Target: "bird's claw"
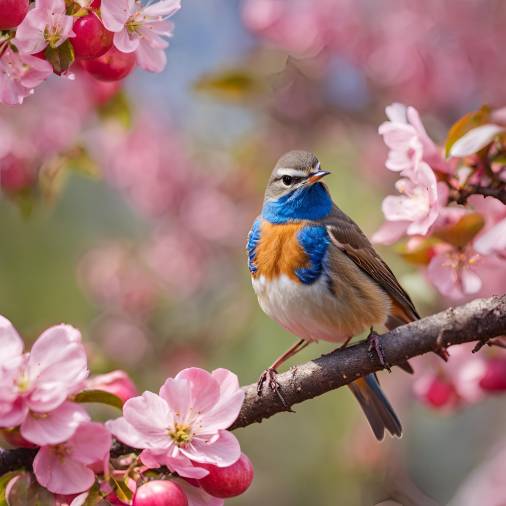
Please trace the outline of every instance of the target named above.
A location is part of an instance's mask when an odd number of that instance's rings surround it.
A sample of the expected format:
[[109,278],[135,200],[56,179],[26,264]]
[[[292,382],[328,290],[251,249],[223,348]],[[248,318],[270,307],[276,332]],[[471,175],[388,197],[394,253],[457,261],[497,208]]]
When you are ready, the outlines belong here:
[[372,360],[373,356],[373,351],[377,356],[383,369],[384,367],[388,372],[392,372],[390,366],[386,360],[384,354],[383,347],[381,343],[380,337],[372,328],[367,338],[369,355]]
[[268,386],[276,394],[283,405],[287,410],[292,411],[290,407],[285,400],[281,393],[281,386],[277,379],[277,371],[272,368],[267,368],[261,375],[258,381],[257,386],[257,395],[261,396],[263,392],[263,386],[266,382]]

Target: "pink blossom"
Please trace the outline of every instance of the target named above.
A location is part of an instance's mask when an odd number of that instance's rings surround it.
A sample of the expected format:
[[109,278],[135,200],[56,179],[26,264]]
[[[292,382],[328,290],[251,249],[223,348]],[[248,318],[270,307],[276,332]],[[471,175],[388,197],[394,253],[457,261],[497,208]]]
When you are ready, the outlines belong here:
[[389,121],[381,124],[378,131],[383,137],[385,143],[390,149],[386,163],[388,169],[394,171],[404,171],[415,170],[421,160],[425,161],[435,169],[447,171],[448,167],[440,155],[439,149],[429,137],[415,108],[398,103],[394,103],[385,109]]
[[478,152],[493,141],[496,136],[505,131],[505,128],[501,126],[493,124],[485,124],[472,129],[457,140],[452,146],[450,150],[450,156],[461,157],[468,156]]
[[73,17],[66,15],[66,8],[64,0],[36,0],[35,4],[35,8],[29,11],[22,23],[17,28],[14,43],[21,53],[35,54],[43,50],[48,46],[52,48],[57,48],[70,37],[76,36],[72,31]]
[[474,242],[474,247],[477,252],[486,255],[495,253],[505,255],[506,253],[506,217],[478,236]]
[[240,446],[234,435],[226,430],[236,418],[243,402],[244,394],[239,385],[236,375],[225,369],[218,369],[210,373],[200,368],[189,368],[183,370],[173,378],[168,378],[157,395],[151,392],[144,392],[142,396],[132,398],[125,403],[122,417],[106,423],[113,435],[125,443],[144,450],[140,456],[147,467],[157,467],[164,465],[183,476],[198,479],[209,473],[192,462],[210,463],[221,467],[225,467],[235,462],[240,456]]
[[26,54],[22,54],[15,52],[9,47],[7,47],[0,58],[0,103],[11,105],[15,105],[22,104],[24,98],[32,94],[35,87],[41,84],[53,71],[52,66],[46,61],[36,57]]
[[44,446],[38,451],[33,463],[34,474],[39,483],[53,493],[64,494],[75,494],[85,491],[91,487],[95,480],[95,473],[88,467],[98,462],[103,462],[107,458],[111,443],[111,435],[102,424],[91,422],[85,422],[80,425],[70,439],[58,445]]
[[438,184],[434,172],[425,162],[420,162],[415,170],[406,173],[407,177],[397,181],[396,188],[403,195],[397,196],[389,196],[384,199],[382,208],[387,221],[373,237],[373,241],[387,243],[394,242],[404,234],[411,235],[426,235],[438,217],[441,208],[447,197],[447,187],[443,184]]
[[79,405],[66,401],[68,397],[80,389],[88,373],[86,354],[80,339],[79,331],[67,325],[60,325],[49,328],[36,340],[30,353],[22,354],[23,343],[13,326],[6,318],[0,316],[0,427],[14,427],[20,425],[21,435],[26,439],[37,444],[55,444],[69,438],[80,422],[88,419],[88,415]]
[[427,275],[432,284],[444,295],[455,300],[478,293],[482,289],[483,283],[483,279],[487,276],[489,272],[499,272],[502,267],[498,260],[490,256],[484,256],[479,254],[470,245],[463,250],[449,246],[442,249],[432,258],[427,270]]
[[109,392],[117,396],[125,402],[131,398],[138,395],[138,391],[133,382],[126,372],[121,370],[117,370],[106,374],[99,375],[89,379],[86,383],[86,388],[102,390]]
[[102,0],[101,9],[103,23],[108,30],[115,32],[114,43],[117,49],[125,53],[136,52],[138,65],[146,70],[154,72],[161,72],[165,66],[166,60],[164,49],[168,46],[168,42],[163,38],[172,36],[173,25],[166,20],[180,9],[180,0],[161,0],[156,3],[144,6],[139,1],[131,0]]

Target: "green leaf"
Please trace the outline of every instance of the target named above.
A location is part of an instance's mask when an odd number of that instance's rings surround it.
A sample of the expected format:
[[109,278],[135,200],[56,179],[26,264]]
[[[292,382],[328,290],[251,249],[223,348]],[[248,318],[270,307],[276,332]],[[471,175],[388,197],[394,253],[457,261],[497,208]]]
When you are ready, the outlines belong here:
[[125,482],[112,479],[115,486],[115,492],[119,500],[128,504],[132,504],[131,503],[133,496],[133,492],[129,488]]
[[123,405],[123,401],[117,396],[109,392],[103,390],[95,389],[90,390],[85,390],[77,394],[74,398],[74,402],[85,403],[99,403],[104,404],[118,408],[122,409]]
[[245,69],[237,68],[235,69],[228,69],[217,73],[205,75],[196,82],[193,87],[196,91],[209,94],[219,99],[229,101],[242,101],[260,93],[264,87],[259,77]]
[[445,153],[448,158],[452,145],[465,134],[472,129],[485,124],[490,121],[490,115],[491,111],[490,106],[484,105],[477,111],[468,113],[455,122],[450,129],[445,144]]
[[48,46],[44,53],[45,57],[52,65],[54,70],[58,75],[66,71],[71,66],[75,59],[74,50],[72,45],[69,40],[67,40],[59,46],[55,48]]
[[132,108],[127,96],[124,91],[120,90],[107,101],[99,107],[97,111],[100,118],[106,120],[111,119],[117,121],[126,128],[130,128],[132,124]]
[[7,486],[12,479],[19,475],[25,472],[21,470],[16,471],[12,471],[0,476],[0,506],[8,506],[7,500],[5,495]]
[[18,476],[9,493],[8,502],[8,506],[55,506],[55,498],[49,491],[38,484],[30,473],[26,472]]

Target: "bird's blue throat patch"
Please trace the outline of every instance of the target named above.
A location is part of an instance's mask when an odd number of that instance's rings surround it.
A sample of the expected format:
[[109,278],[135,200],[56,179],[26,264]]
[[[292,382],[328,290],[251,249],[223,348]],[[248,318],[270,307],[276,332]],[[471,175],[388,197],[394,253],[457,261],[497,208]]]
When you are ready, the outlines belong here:
[[309,186],[304,186],[274,201],[267,201],[264,205],[262,211],[262,217],[266,220],[272,223],[277,224],[300,220],[318,220],[324,218],[331,212],[332,206],[332,201],[328,192],[322,183],[316,183]]

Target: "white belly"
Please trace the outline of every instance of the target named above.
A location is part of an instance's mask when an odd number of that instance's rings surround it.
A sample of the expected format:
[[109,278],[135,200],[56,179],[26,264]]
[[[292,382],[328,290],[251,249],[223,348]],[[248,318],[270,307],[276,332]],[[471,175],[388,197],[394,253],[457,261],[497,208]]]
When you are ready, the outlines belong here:
[[342,341],[366,329],[369,322],[364,322],[360,315],[350,314],[354,305],[339,297],[334,296],[329,290],[324,276],[320,277],[317,281],[311,284],[303,284],[295,282],[285,275],[268,281],[262,276],[252,279],[253,287],[257,295],[261,307],[265,313],[289,331],[300,338],[313,341],[322,340],[335,342]]

